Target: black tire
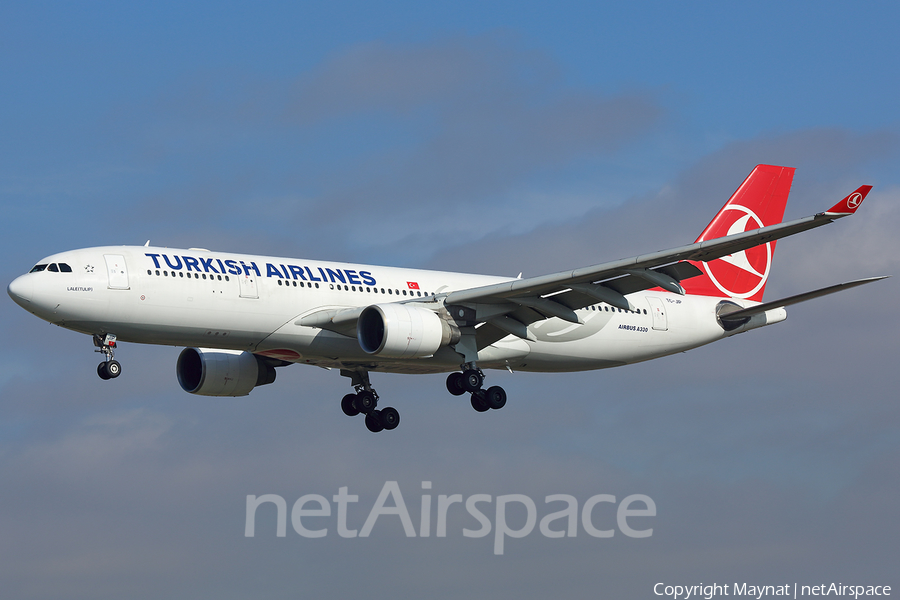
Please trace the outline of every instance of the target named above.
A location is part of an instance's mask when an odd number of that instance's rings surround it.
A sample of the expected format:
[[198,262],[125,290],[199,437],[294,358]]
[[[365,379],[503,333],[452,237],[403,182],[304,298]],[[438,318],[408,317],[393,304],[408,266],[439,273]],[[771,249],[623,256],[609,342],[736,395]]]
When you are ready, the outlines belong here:
[[119,362],[115,360],[112,360],[106,363],[106,370],[110,378],[114,378],[118,377],[121,373],[121,366]]
[[471,393],[471,404],[474,410],[478,412],[486,412],[490,408],[485,397],[485,392],[481,390]]
[[356,394],[347,394],[342,398],[341,403],[341,407],[344,414],[351,417],[358,415],[360,411],[356,408],[355,403],[357,396]]
[[498,386],[492,386],[485,392],[486,402],[491,409],[499,409],[504,407],[507,401],[507,395],[504,389]]
[[110,376],[107,370],[107,362],[100,362],[97,368],[97,373],[100,378],[104,380],[109,380]]
[[369,414],[377,407],[377,401],[374,395],[368,391],[363,391],[356,395],[356,401],[355,406],[360,413]]
[[457,396],[463,395],[467,391],[464,387],[464,377],[462,372],[455,372],[448,375],[446,382],[447,389],[452,395]]
[[374,433],[381,432],[384,428],[380,416],[380,411],[374,410],[367,414],[365,418],[365,423],[368,430]]
[[400,419],[399,411],[392,407],[387,407],[376,412],[380,413],[380,420],[385,430],[393,430],[399,425]]
[[476,370],[470,369],[463,372],[463,386],[466,392],[475,392],[481,389],[483,382],[483,375]]

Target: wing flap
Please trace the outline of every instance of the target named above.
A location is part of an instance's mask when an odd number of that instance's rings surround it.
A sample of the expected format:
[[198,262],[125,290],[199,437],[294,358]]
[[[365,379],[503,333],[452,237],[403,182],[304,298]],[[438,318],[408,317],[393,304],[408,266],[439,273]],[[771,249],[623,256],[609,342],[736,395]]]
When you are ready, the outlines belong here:
[[[629,274],[629,275],[604,282],[604,286],[612,289],[624,295],[626,295],[655,287],[654,283],[645,278]],[[677,282],[692,277],[702,274],[702,271],[692,264],[688,262],[679,262],[649,270],[665,275]]]
[[475,336],[477,349],[481,350],[510,335],[505,331],[500,329],[488,322],[486,322],[475,330]]

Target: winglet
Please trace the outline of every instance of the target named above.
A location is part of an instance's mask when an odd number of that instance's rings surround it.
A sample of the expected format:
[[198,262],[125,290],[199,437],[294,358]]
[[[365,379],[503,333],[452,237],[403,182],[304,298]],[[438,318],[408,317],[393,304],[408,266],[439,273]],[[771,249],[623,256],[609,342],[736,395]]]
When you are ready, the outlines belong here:
[[831,216],[842,215],[849,215],[855,213],[858,208],[869,192],[873,187],[869,185],[863,185],[836,204],[824,214]]

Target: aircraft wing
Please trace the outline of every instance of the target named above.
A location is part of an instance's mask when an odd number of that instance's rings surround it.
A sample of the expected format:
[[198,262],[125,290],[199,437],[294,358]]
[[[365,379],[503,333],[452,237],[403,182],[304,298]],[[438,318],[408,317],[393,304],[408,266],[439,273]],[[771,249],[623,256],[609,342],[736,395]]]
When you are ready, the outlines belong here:
[[[842,208],[843,201],[830,210],[807,217],[754,230],[639,256],[557,273],[446,293],[446,305],[467,302],[501,301],[513,298],[533,296],[546,296],[570,289],[572,285],[602,283],[602,287],[628,289],[627,293],[659,286],[676,293],[683,293],[676,281],[700,274],[699,269],[675,265],[684,261],[709,261],[831,223],[838,218],[849,216],[853,212],[833,212],[837,208]],[[642,279],[640,283],[629,280],[633,278]],[[629,283],[618,281],[622,278]]]
[[[625,295],[658,286],[673,293],[685,294],[678,282],[701,274],[700,270],[688,261],[709,261],[828,224],[854,213],[872,186],[862,186],[827,211],[796,220],[648,254],[536,277],[521,279],[439,294],[433,300],[447,306],[457,306],[469,309],[464,320],[491,326],[479,326],[477,344],[480,349],[509,334],[528,339],[527,325],[547,318],[556,317],[574,323],[582,322],[574,310],[600,302],[626,310],[635,310]],[[297,320],[295,324],[317,327],[350,336],[355,336],[356,322],[363,308],[348,308],[341,310],[322,310]],[[417,298],[404,303],[423,302]],[[847,200],[855,196],[859,198],[854,202]]]
[[509,334],[528,340],[526,326],[537,321],[555,316],[574,323],[580,322],[575,310],[601,301],[624,310],[635,310],[625,295],[657,286],[674,293],[685,294],[678,281],[702,274],[700,270],[688,261],[709,261],[828,224],[855,212],[872,186],[862,186],[826,211],[803,218],[653,253],[557,273],[446,293],[444,305],[462,305],[474,310],[474,320],[493,327],[480,326],[478,332],[478,347],[482,348]]

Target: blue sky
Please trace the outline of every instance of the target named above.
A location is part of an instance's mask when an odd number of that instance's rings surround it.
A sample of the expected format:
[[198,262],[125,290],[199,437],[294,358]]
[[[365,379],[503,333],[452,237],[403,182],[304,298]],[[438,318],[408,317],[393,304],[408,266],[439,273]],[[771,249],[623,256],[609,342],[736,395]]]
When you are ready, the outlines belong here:
[[[898,273],[900,210],[897,7],[891,3],[460,3],[15,3],[0,6],[0,197],[4,226],[2,280],[8,282],[54,251],[105,244],[152,244],[514,275],[536,275],[691,242],[756,163],[797,166],[787,219],[821,211],[863,182],[876,186],[858,216],[780,243],[766,297],[776,298],[860,277]],[[338,374],[298,366],[280,371],[278,382],[240,399],[194,398],[179,390],[173,372],[177,348],[122,346],[123,377],[100,382],[89,338],[40,323],[10,301],[0,302],[4,349],[0,354],[0,578],[16,598],[145,597],[348,596],[647,597],[656,581],[899,584],[895,571],[900,415],[896,404],[898,338],[892,309],[899,285],[892,280],[792,308],[786,323],[660,361],[609,371],[568,375],[488,374],[511,393],[505,410],[481,416],[446,395],[442,377],[376,376],[376,387],[404,416],[394,434],[373,436],[341,414],[336,401],[350,389]],[[247,494],[332,495],[343,485],[371,504],[387,480],[398,480],[414,506],[427,479],[438,493],[617,495],[649,494],[658,506],[652,539],[547,539],[537,534],[509,542],[503,557],[493,557],[489,539],[407,540],[394,522],[364,540],[242,537]],[[387,571],[394,587],[371,588]]]

